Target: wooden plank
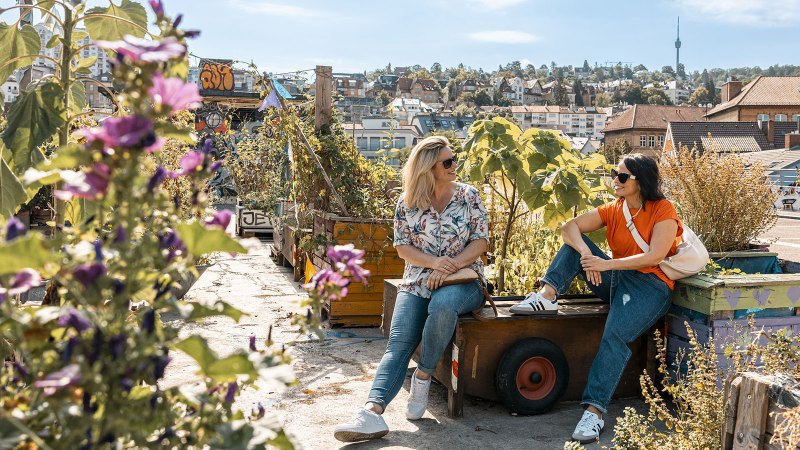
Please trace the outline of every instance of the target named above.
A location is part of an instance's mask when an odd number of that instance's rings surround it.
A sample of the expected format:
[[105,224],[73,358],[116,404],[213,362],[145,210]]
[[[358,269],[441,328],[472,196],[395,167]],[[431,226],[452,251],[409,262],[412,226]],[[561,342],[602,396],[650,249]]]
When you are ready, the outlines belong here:
[[350,301],[339,300],[335,301],[331,301],[328,306],[330,317],[353,316],[379,316],[382,312],[382,302],[378,301]]
[[769,385],[761,380],[757,373],[744,373],[741,384],[733,444],[733,450],[759,450],[764,441],[769,398],[768,394]]
[[380,325],[381,318],[380,314],[375,316],[346,316],[333,318],[329,318],[328,322],[330,326],[339,327],[376,327]]
[[736,375],[732,380],[730,376],[726,382],[726,387],[724,392],[727,393],[724,408],[724,420],[722,426],[722,434],[721,438],[722,445],[722,449],[731,449],[733,445],[734,435],[738,408],[739,397],[742,378]]

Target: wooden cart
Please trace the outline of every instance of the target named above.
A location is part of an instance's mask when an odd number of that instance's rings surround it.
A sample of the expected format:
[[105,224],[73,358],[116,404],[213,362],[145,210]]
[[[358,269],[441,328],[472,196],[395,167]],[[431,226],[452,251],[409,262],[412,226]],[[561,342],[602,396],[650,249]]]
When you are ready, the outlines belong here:
[[[462,417],[465,395],[501,402],[514,412],[525,414],[537,414],[547,412],[560,400],[580,400],[591,364],[598,350],[609,307],[596,298],[569,298],[561,300],[558,315],[518,316],[509,314],[509,308],[523,297],[496,297],[495,301],[500,316],[490,321],[479,321],[467,314],[459,318],[454,335],[437,366],[434,377],[448,389],[448,412],[451,417]],[[649,332],[630,344],[633,354],[625,370],[615,393],[615,397],[628,397],[641,395],[639,378],[645,370],[654,378],[657,366],[655,344]],[[399,279],[385,280],[383,329],[384,335],[388,337]],[[491,308],[485,308],[484,315],[491,316]]]

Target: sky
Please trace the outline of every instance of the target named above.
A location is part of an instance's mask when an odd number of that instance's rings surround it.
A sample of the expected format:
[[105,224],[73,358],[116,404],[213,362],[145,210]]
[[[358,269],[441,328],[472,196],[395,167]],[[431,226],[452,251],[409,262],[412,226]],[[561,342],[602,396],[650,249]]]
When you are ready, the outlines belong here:
[[446,68],[460,64],[491,71],[513,60],[538,67],[555,61],[559,66],[617,62],[643,64],[652,71],[675,63],[676,24],[680,15],[681,59],[687,71],[748,66],[767,67],[774,64],[800,64],[795,30],[800,21],[800,0],[617,0],[595,1],[559,0],[218,0],[163,0],[169,15],[184,14],[183,28],[201,29],[201,37],[189,43],[191,53],[203,57],[255,62],[260,70],[274,73],[310,69],[317,65],[331,65],[334,72],[361,72],[381,67],[421,65],[429,69],[436,61]]

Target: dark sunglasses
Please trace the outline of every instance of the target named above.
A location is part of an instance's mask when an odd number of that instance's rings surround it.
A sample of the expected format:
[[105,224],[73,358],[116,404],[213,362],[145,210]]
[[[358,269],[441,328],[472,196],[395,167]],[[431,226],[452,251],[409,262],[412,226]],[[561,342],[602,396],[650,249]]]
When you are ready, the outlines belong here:
[[617,170],[611,170],[612,180],[615,178],[618,178],[620,183],[624,184],[630,179],[636,179],[636,176],[628,173],[622,173],[615,171]]
[[442,165],[444,169],[450,169],[453,165],[457,163],[457,159],[454,157],[452,158],[446,159],[441,161]]

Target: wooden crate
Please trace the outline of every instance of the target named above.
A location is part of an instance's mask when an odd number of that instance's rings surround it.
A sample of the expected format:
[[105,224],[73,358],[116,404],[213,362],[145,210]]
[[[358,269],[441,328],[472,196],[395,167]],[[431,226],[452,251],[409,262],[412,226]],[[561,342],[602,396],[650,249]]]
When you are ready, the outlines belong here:
[[777,428],[786,421],[793,420],[786,415],[800,403],[800,392],[797,388],[797,380],[781,375],[765,375],[752,372],[745,372],[725,383],[725,419],[721,436],[721,448],[725,450],[732,449],[756,449],[773,450],[790,448],[787,441],[771,443]]
[[[314,212],[313,237],[324,236],[324,241],[330,245],[341,245],[352,244],[357,248],[365,251],[363,267],[371,273],[367,284],[352,282],[348,287],[348,294],[344,299],[328,302],[324,307],[324,318],[333,326],[380,326],[383,306],[384,279],[401,277],[406,263],[397,254],[393,246],[393,221],[389,219],[361,219],[338,216],[330,213]],[[326,254],[326,248],[321,246],[308,255],[309,263],[306,280],[310,281],[310,275],[324,268],[330,268],[331,264]]]
[[[596,298],[579,297],[561,300],[558,314],[522,316],[510,314],[509,309],[524,297],[494,297],[499,315],[495,320],[479,321],[468,314],[459,317],[453,339],[444,351],[433,376],[448,389],[448,414],[452,417],[463,416],[464,395],[469,395],[494,401],[500,400],[494,385],[498,364],[506,351],[519,340],[529,337],[545,338],[558,345],[567,359],[569,367],[569,380],[563,400],[580,400],[583,392],[591,365],[598,350],[608,312],[608,305]],[[639,378],[644,371],[654,378],[656,369],[656,348],[649,332],[629,344],[632,354],[613,397],[628,397],[641,395]],[[397,286],[401,280],[386,280],[382,329],[387,338],[394,309]],[[489,317],[493,315],[490,308],[484,307],[483,315]],[[413,357],[418,361],[418,352]]]
[[800,274],[747,274],[745,275],[719,275],[712,277],[704,275],[697,275],[677,281],[673,294],[673,304],[707,315],[711,320],[722,319],[734,319],[734,311],[761,308],[795,308],[800,306]]

